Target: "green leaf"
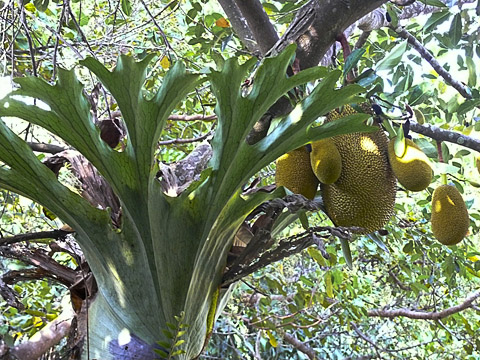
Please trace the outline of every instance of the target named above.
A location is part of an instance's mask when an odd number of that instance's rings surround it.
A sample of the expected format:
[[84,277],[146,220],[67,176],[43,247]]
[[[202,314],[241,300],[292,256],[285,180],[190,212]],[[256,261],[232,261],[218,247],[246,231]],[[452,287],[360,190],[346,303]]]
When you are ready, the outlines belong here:
[[332,281],[332,274],[330,270],[326,272],[324,277],[326,290],[326,293],[329,298],[333,298],[334,297]]
[[343,76],[346,77],[349,72],[356,66],[358,62],[366,51],[366,49],[362,48],[358,48],[360,49],[355,49],[347,58],[345,62],[345,64],[343,72]]
[[406,40],[396,45],[388,54],[387,54],[383,60],[378,63],[375,69],[376,72],[384,70],[390,70],[399,64],[407,48],[407,40]]
[[161,346],[166,349],[170,349],[171,344],[167,342],[163,341],[157,341],[157,344]]
[[319,250],[313,247],[309,247],[307,250],[308,254],[321,266],[324,267],[328,266],[327,265],[325,258],[324,258]]
[[413,241],[409,241],[403,248],[403,250],[402,250],[404,253],[411,254],[413,251],[414,244]]
[[310,226],[309,227],[309,222],[308,217],[305,211],[302,211],[298,213],[298,216],[303,228],[306,230],[308,230]]
[[183,340],[179,340],[171,347],[173,348],[177,347],[185,343],[185,340],[181,339]]
[[34,0],[34,4],[36,9],[41,12],[45,12],[48,8],[49,2],[49,0]]
[[427,33],[431,31],[436,27],[450,18],[451,13],[447,10],[441,10],[443,11],[433,13],[429,18],[425,24],[423,30],[424,33]]
[[451,47],[455,47],[458,43],[460,41],[462,34],[463,36],[462,25],[462,21],[461,14],[457,13],[454,17],[451,24],[449,32],[449,36],[451,40]]
[[123,13],[127,16],[130,16],[132,12],[132,8],[130,0],[121,0],[121,5]]
[[187,353],[186,352],[185,350],[181,349],[182,350],[177,350],[171,353],[170,357],[171,355],[171,357],[183,354]]
[[340,238],[340,240],[345,261],[347,265],[350,269],[353,269],[353,264],[351,252],[348,239],[342,238]]
[[477,83],[476,66],[476,65],[473,60],[470,56],[466,56],[466,62],[469,74],[468,79],[467,85],[472,88],[474,88],[475,87]]
[[173,339],[174,337],[174,336],[170,331],[166,329],[163,329],[161,330],[164,336],[169,339]]
[[388,253],[390,253],[387,246],[385,244],[378,235],[377,233],[370,233],[372,234],[368,234],[368,237],[381,249],[385,252]]
[[480,99],[472,99],[464,101],[462,104],[460,104],[456,110],[459,115],[463,115],[467,113],[475,108],[480,105]]
[[178,330],[177,329],[177,326],[174,324],[167,322],[166,324],[168,327],[169,328],[174,331]]
[[397,7],[390,3],[387,3],[387,11],[390,17],[390,23],[395,29],[398,25],[398,15],[399,11]]
[[168,353],[165,352],[165,351],[158,349],[154,349],[155,353],[158,354],[164,358],[167,358],[168,357]]
[[405,139],[404,134],[404,132],[401,128],[398,132],[397,130],[397,136],[395,137],[394,148],[395,155],[399,158],[402,158],[405,153],[406,149]]

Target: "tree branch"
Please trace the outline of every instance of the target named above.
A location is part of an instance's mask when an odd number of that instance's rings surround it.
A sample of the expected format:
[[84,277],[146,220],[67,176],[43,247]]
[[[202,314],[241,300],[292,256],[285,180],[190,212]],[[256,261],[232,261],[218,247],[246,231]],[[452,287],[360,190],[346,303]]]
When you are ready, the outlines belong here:
[[9,237],[0,237],[0,246],[10,245],[16,243],[33,240],[48,239],[57,239],[62,238],[72,232],[68,231],[57,229],[59,230],[45,231],[38,232],[32,233],[22,234]]
[[205,134],[195,138],[189,139],[182,139],[180,138],[162,141],[159,141],[157,144],[161,146],[175,144],[184,144],[198,142],[202,141],[209,137],[213,133],[213,129]]
[[399,26],[398,28],[391,27],[400,37],[407,40],[410,45],[420,54],[422,58],[426,60],[444,80],[459,92],[463,97],[467,99],[471,99],[472,97],[470,90],[460,82],[453,78],[451,74],[441,66],[439,62],[435,58],[416,38],[405,29]]
[[316,359],[316,357],[315,350],[306,344],[298,340],[296,337],[284,332],[283,335],[283,339],[288,343],[303,353],[308,356],[308,358],[312,360]]
[[28,144],[32,150],[33,151],[47,153],[55,154],[63,151],[66,150],[64,147],[52,144],[40,143],[28,142]]
[[68,333],[71,327],[73,318],[74,318],[75,314],[71,306],[65,305],[61,314],[54,320],[49,323],[34,335],[26,342],[9,349],[8,354],[16,359],[29,360],[37,360],[51,348],[59,343]]
[[425,136],[429,137],[437,141],[442,141],[454,143],[473,150],[480,152],[480,140],[458,133],[454,131],[445,130],[435,126],[428,124],[424,124],[422,125],[410,120],[410,131],[421,134]]
[[220,0],[218,1],[226,14],[235,32],[243,44],[252,54],[259,55],[260,53],[260,49],[256,41],[254,36],[247,23],[245,18],[235,2],[230,0]]
[[243,16],[246,20],[250,30],[263,55],[265,55],[279,39],[278,35],[274,27],[259,0],[237,0],[236,3]]
[[442,319],[456,313],[460,312],[473,306],[473,302],[480,297],[480,290],[468,296],[462,303],[457,305],[438,312],[427,312],[415,310],[404,309],[404,308],[393,310],[374,309],[367,312],[367,315],[371,317],[393,318],[398,317],[406,317],[412,319],[433,320],[437,320]]

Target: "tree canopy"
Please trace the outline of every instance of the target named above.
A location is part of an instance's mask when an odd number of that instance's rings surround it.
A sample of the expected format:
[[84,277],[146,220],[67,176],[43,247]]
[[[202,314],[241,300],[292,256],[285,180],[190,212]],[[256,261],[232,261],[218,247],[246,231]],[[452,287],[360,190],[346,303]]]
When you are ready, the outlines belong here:
[[[36,1],[0,1],[2,91],[11,87],[16,90],[0,101],[0,357],[8,359],[73,358],[172,359],[421,359],[480,359],[479,277],[480,169],[479,75],[475,69],[480,57],[478,19],[480,2],[431,0],[235,1]],[[409,137],[428,158],[434,173],[428,188],[416,192],[397,182],[393,217],[380,229],[361,236],[356,228],[336,227],[322,200],[326,187],[320,187],[313,201],[275,184],[276,158],[319,140],[351,133],[369,133],[380,128],[390,137],[396,135],[395,152],[400,153]],[[452,246],[442,245],[432,231],[433,192],[443,184],[454,185],[468,209],[468,231],[462,241]],[[328,115],[349,105],[357,112],[338,121],[325,121]],[[448,218],[447,229],[456,227],[455,217]],[[371,110],[363,111],[360,105],[367,103]]]

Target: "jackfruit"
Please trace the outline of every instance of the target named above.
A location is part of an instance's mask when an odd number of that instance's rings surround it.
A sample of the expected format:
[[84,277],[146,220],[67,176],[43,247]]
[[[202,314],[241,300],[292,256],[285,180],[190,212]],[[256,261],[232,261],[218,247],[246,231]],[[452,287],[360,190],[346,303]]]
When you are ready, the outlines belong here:
[[320,140],[312,143],[312,151],[310,155],[311,165],[313,172],[321,183],[328,184],[334,183],[340,176],[342,165],[340,153],[336,147],[334,141],[330,138]]
[[389,161],[395,175],[402,186],[411,191],[421,191],[427,188],[432,179],[432,168],[429,159],[418,146],[411,139],[405,139],[405,149],[403,155],[399,157],[395,154],[394,146],[395,138],[390,141],[388,151]]
[[454,245],[460,242],[466,236],[469,226],[469,215],[464,201],[461,195],[454,185],[442,185],[434,190],[432,200],[431,226],[433,234],[438,241],[445,245]]
[[[372,232],[382,228],[393,214],[396,191],[396,180],[388,160],[388,140],[384,132],[380,129],[372,133],[355,133],[336,136],[332,138],[341,156],[342,166],[340,177],[334,184],[321,184],[322,194],[327,213],[336,226],[352,226],[364,228],[357,233],[363,234]],[[351,106],[346,105],[341,113],[335,110],[329,113],[326,121],[333,121],[356,112]]]
[[302,195],[309,199],[314,199],[318,185],[318,180],[312,170],[310,163],[310,154],[305,147],[301,147],[279,157],[276,161],[276,167],[275,182],[277,186],[283,186],[285,187],[294,193]]

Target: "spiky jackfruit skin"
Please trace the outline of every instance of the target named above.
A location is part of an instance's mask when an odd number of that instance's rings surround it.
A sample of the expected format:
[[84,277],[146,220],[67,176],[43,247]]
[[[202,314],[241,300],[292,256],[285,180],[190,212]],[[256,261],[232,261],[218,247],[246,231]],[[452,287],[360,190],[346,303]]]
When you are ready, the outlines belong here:
[[[337,136],[332,138],[341,156],[342,162],[342,170],[339,178],[334,184],[321,184],[322,194],[328,215],[337,226],[353,226],[365,228],[357,233],[363,234],[372,232],[382,228],[393,214],[396,191],[396,179],[388,161],[388,140],[384,132],[379,129],[376,133],[354,133]],[[342,112],[332,111],[327,118],[327,121],[333,121],[345,116],[356,113],[354,109],[347,105]]]
[[395,175],[402,186],[406,189],[412,191],[421,191],[427,188],[432,179],[432,168],[429,159],[418,146],[411,139],[405,139],[405,151],[401,157],[396,156],[394,148],[395,138],[390,140],[388,150],[389,161]]
[[466,236],[469,226],[469,215],[464,201],[460,193],[455,186],[447,185],[441,185],[434,190],[432,201],[431,226],[433,234],[438,241],[445,245],[454,245],[460,242]]
[[320,140],[312,143],[312,151],[310,154],[311,166],[314,173],[320,182],[326,184],[331,184],[338,180],[340,176],[342,167],[341,156],[334,142],[330,137],[326,139]]
[[302,195],[309,199],[314,199],[318,185],[318,181],[312,170],[310,163],[310,155],[305,147],[302,147],[285,154],[276,160],[276,165],[275,182],[277,186],[284,186],[294,193]]

